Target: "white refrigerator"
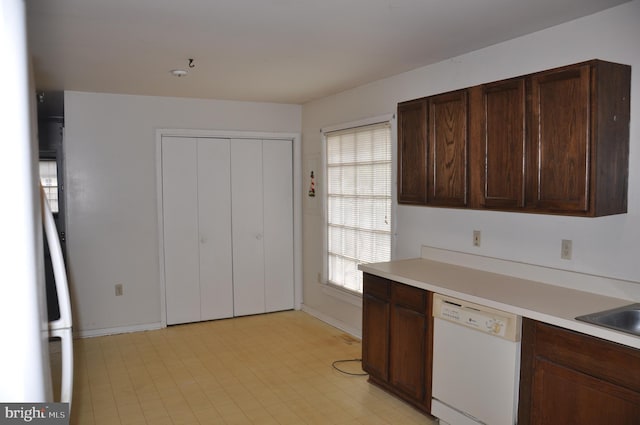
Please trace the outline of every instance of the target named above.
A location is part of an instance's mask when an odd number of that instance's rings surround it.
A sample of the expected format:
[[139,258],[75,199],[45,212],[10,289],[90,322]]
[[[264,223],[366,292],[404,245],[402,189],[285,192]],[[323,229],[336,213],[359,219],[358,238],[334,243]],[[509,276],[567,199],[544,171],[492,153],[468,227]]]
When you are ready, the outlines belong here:
[[[0,114],[2,125],[2,145],[3,162],[0,168],[0,181],[2,185],[0,208],[0,224],[2,231],[0,250],[0,354],[0,403],[12,403],[71,402],[73,375],[73,361],[71,327],[71,313],[65,269],[53,218],[40,188],[38,172],[38,152],[35,109],[35,91],[30,76],[26,32],[25,0],[0,0]],[[46,301],[43,253],[43,228],[51,254],[60,307],[60,319],[48,324]],[[60,400],[54,400],[49,353],[50,337],[60,338],[62,369]]]

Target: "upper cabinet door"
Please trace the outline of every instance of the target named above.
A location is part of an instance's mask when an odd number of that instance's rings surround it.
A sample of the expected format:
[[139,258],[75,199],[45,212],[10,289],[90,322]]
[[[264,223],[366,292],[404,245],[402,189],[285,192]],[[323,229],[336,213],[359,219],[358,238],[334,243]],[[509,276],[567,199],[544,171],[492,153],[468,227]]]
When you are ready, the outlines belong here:
[[536,74],[532,76],[532,140],[530,156],[532,189],[530,193],[534,208],[562,211],[586,212],[589,206],[590,162],[590,118],[591,114],[590,65],[584,65],[560,70]]
[[467,163],[468,141],[468,111],[467,90],[460,90],[428,98],[428,132],[427,201],[428,205],[447,206],[467,206]]
[[426,98],[402,103],[398,105],[398,181],[398,202],[410,204],[425,204],[427,199],[427,162],[426,105]]
[[525,155],[525,78],[514,79],[482,86],[482,125],[480,141],[482,162],[482,196],[481,203],[483,207],[494,208],[524,208],[525,194],[524,187]]

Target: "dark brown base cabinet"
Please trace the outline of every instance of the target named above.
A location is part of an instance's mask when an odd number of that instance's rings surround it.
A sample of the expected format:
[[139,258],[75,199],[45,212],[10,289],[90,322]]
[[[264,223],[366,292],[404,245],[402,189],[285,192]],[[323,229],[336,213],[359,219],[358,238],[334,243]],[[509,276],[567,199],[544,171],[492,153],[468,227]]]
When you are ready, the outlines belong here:
[[363,303],[363,334],[362,345],[363,369],[369,373],[369,381],[398,396],[424,412],[430,413],[431,399],[432,341],[433,322],[431,314],[432,293],[424,290],[365,273],[364,278]]
[[524,318],[523,325],[521,374],[518,425],[640,425],[640,351],[614,343]]

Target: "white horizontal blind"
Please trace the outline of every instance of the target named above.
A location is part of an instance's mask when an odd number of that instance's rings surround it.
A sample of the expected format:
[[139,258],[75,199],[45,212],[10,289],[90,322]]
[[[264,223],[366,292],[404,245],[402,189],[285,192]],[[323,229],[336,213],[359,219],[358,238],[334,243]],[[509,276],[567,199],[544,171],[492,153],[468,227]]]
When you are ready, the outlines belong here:
[[58,196],[58,189],[57,166],[56,160],[46,160],[40,160],[39,164],[40,182],[44,189],[46,197],[49,203],[52,213],[59,213]]
[[389,122],[326,133],[327,168],[327,248],[328,282],[356,292],[362,292],[362,274],[357,268],[357,264],[374,262],[389,261],[391,256],[391,136]]

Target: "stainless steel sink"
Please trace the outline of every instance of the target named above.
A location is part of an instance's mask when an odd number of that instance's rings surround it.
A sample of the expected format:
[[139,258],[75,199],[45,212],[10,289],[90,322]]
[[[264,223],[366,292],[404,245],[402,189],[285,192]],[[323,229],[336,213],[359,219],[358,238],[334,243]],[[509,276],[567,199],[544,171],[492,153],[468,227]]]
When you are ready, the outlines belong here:
[[617,330],[638,336],[640,336],[640,303],[636,303],[627,306],[585,315],[577,317],[574,319],[597,325]]

